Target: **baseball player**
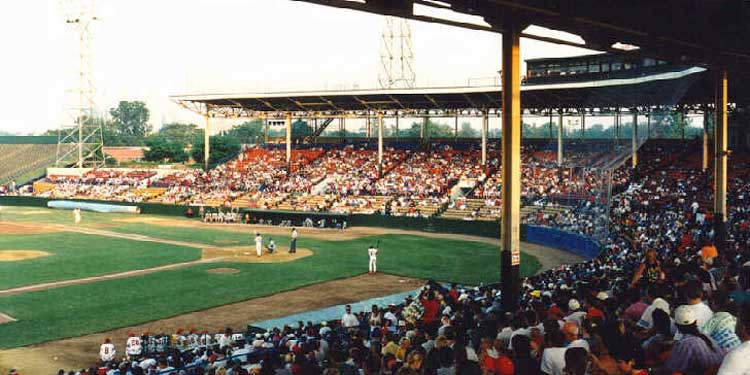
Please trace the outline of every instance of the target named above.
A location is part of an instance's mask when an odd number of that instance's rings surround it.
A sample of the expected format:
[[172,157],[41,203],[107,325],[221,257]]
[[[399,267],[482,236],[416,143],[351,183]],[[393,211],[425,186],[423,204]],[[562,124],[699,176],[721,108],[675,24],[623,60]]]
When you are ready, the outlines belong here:
[[131,359],[138,358],[142,353],[142,342],[141,338],[132,333],[130,333],[126,342],[126,355]]
[[73,210],[73,213],[75,226],[79,226],[79,225],[81,221],[81,211],[78,207]]
[[100,347],[100,351],[99,353],[101,361],[104,363],[114,360],[116,353],[115,347],[114,346],[109,338],[106,338],[104,342]]
[[256,251],[257,257],[261,257],[262,253],[262,239],[263,241],[261,234],[258,232],[256,232],[256,235],[254,240],[255,242]]
[[190,349],[194,349],[198,347],[199,345],[199,336],[194,328],[190,328],[189,333],[187,337],[187,348]]
[[289,251],[290,254],[296,253],[296,245],[298,234],[297,230],[293,226],[291,234],[291,241]]
[[368,250],[369,260],[369,274],[375,274],[377,271],[377,258],[378,250],[375,246],[371,245]]
[[157,336],[156,345],[156,352],[161,354],[166,352],[168,348],[170,339],[170,336],[165,334],[163,331],[161,334]]

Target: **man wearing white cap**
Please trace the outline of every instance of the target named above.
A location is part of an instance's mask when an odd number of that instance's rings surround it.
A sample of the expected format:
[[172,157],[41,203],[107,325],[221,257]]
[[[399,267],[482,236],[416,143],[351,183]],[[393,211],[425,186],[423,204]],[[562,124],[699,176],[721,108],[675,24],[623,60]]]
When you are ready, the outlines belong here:
[[669,371],[676,372],[705,373],[710,370],[718,368],[722,361],[722,355],[714,343],[707,337],[699,332],[697,325],[697,317],[694,311],[684,304],[675,309],[675,322],[682,337],[676,341],[670,354],[664,365]]
[[736,326],[736,332],[742,342],[740,345],[728,353],[724,358],[717,375],[750,375],[750,361],[747,360],[750,358],[750,305],[746,305],[740,313]]
[[580,311],[581,306],[578,300],[574,299],[570,299],[568,305],[569,315],[564,318],[564,321],[569,322],[575,322],[581,328],[583,321],[586,316],[586,312]]

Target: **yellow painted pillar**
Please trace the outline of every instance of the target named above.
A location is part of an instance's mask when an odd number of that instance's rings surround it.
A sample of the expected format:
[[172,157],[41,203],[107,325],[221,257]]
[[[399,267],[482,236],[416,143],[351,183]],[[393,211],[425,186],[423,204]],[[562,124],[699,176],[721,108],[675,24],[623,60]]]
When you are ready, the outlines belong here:
[[632,168],[636,168],[638,163],[638,153],[637,155],[638,147],[638,139],[637,141],[638,134],[638,112],[633,112],[632,129],[632,150],[631,148],[632,156]]
[[520,34],[521,28],[516,19],[508,17],[509,28],[502,37],[502,192],[501,239],[501,272],[502,306],[505,311],[510,311],[518,305],[519,283],[520,249],[520,212],[521,140],[520,50]]
[[728,92],[728,81],[726,69],[722,69],[718,74],[716,88],[716,103],[714,129],[715,156],[714,177],[714,206],[715,244],[719,251],[724,250],[724,244],[726,236],[726,203],[728,146],[727,139],[727,114]]
[[488,121],[489,123],[488,115],[488,111],[484,109],[482,118],[481,139],[481,165],[486,167],[487,161],[487,143]]
[[210,151],[210,138],[209,134],[210,130],[210,107],[207,103],[206,108],[205,120],[204,143],[204,171],[208,171],[209,167]]
[[708,131],[710,114],[707,108],[704,108],[703,115],[703,125],[702,138],[703,142],[702,153],[702,169],[704,172],[708,169],[709,159],[709,136]]
[[563,113],[561,109],[558,114],[558,121],[557,144],[557,163],[558,167],[561,167],[563,162]]
[[291,151],[292,119],[292,115],[289,111],[286,115],[286,158],[287,166],[290,167],[291,165]]

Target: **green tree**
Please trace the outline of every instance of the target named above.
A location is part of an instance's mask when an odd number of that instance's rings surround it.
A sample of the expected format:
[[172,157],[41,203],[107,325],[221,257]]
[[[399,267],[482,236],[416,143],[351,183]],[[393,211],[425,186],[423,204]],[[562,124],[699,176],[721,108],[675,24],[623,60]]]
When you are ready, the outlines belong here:
[[458,132],[458,137],[467,138],[476,138],[480,136],[479,132],[471,127],[471,124],[468,122],[463,122]]
[[162,137],[171,142],[176,142],[185,147],[192,143],[192,141],[198,137],[203,137],[203,129],[199,129],[196,124],[170,123],[162,125],[157,134]]
[[121,144],[136,145],[141,145],[145,142],[145,138],[152,128],[148,122],[150,113],[144,102],[140,101],[120,101],[117,108],[110,109],[110,114],[112,121],[109,131],[105,132],[105,135],[109,135],[113,140]]
[[188,160],[188,156],[184,149],[184,145],[178,141],[171,140],[162,135],[156,135],[158,136],[149,137],[145,144],[150,148],[144,152],[144,159],[148,161],[184,162]]
[[[226,161],[238,153],[240,149],[241,145],[238,139],[230,136],[210,136],[210,156],[209,163],[211,165]],[[197,163],[204,163],[204,142],[203,138],[199,138],[194,141],[191,155]]]
[[255,120],[247,121],[228,130],[226,134],[227,135],[238,139],[240,143],[246,144],[255,143],[264,136],[264,125],[262,120],[258,119]]

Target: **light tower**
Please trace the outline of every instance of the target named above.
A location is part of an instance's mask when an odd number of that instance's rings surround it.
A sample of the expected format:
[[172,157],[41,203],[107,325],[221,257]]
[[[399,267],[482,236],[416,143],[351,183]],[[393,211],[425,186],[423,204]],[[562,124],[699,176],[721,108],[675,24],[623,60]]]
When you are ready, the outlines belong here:
[[92,30],[93,25],[98,19],[95,13],[95,0],[62,0],[61,4],[65,15],[65,22],[76,34],[78,41],[79,66],[77,74],[78,82],[77,87],[70,91],[70,101],[72,105],[68,107],[69,119],[61,125],[58,135],[56,166],[66,166],[74,164],[79,168],[89,167],[91,168],[103,166],[105,161],[104,156],[102,126],[101,119],[96,118],[95,90],[92,66],[93,55],[92,42],[93,35]]
[[378,79],[380,88],[415,88],[415,75],[413,63],[414,59],[411,36],[411,30],[408,20],[401,18],[387,16],[385,19],[381,42],[380,61],[380,68]]

